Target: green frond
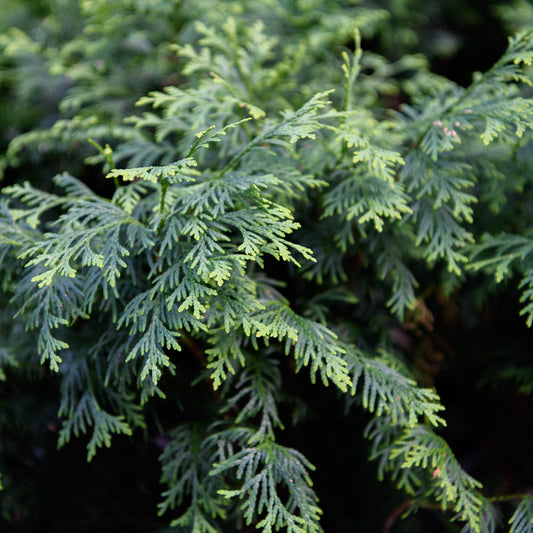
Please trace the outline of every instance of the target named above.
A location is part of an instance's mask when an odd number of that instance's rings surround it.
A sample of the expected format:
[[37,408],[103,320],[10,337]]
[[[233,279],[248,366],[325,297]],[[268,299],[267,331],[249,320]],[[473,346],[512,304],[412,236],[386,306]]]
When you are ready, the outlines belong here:
[[[253,520],[260,519],[256,527],[265,533],[283,529],[291,533],[318,533],[322,531],[318,523],[322,511],[317,504],[318,499],[311,487],[312,483],[308,471],[314,468],[305,457],[294,449],[288,448],[266,439],[253,447],[247,446],[215,465],[210,475],[218,475],[234,470],[237,480],[242,480],[242,487],[234,490],[221,489],[218,493],[229,499],[237,497],[243,501],[241,508],[247,524],[251,524]],[[282,490],[287,491],[289,495],[286,504],[278,492]]]
[[403,166],[405,163],[400,153],[382,148],[371,143],[354,128],[351,128],[341,132],[341,137],[346,143],[347,147],[354,149],[352,162],[355,164],[360,163],[364,163],[366,167],[366,171],[372,176],[387,182],[392,185],[399,166]]
[[111,438],[112,434],[119,434],[132,435],[131,427],[124,420],[124,416],[115,416],[101,409],[94,397],[89,393],[82,395],[78,402],[69,419],[65,421],[59,433],[58,446],[61,447],[70,440],[72,435],[77,437],[88,432],[89,428],[92,427],[92,434],[87,446],[88,452],[87,459],[90,461],[96,453],[97,448],[104,446],[109,447],[111,444]]
[[471,259],[469,267],[474,271],[483,270],[493,273],[497,284],[512,276],[515,271],[521,272],[522,278],[518,287],[522,292],[519,302],[525,304],[519,314],[527,316],[526,322],[529,328],[533,322],[533,268],[532,264],[533,240],[527,236],[507,234],[494,235],[486,235],[477,243],[469,248]]
[[469,248],[471,255],[471,261],[470,268],[475,270],[488,269],[494,272],[496,282],[500,282],[511,273],[511,264],[521,262],[533,252],[533,240],[526,236],[505,234],[495,235],[484,235],[482,240]]
[[171,315],[162,297],[158,297],[154,300],[149,290],[134,297],[126,307],[118,322],[117,329],[128,327],[130,334],[130,339],[127,350],[126,362],[141,358],[142,362],[139,378],[141,383],[149,377],[153,385],[157,385],[162,373],[162,368],[169,368],[172,373],[175,368],[168,354],[168,350],[181,351],[179,340],[181,336],[180,328],[190,328],[187,312],[176,316]]
[[282,112],[283,119],[280,123],[269,128],[260,136],[263,142],[271,141],[278,137],[289,137],[289,142],[292,144],[301,139],[308,138],[312,139],[316,138],[316,130],[322,127],[321,122],[317,119],[316,113],[331,102],[327,99],[332,90],[318,93],[296,111],[286,111]]
[[392,424],[413,427],[417,425],[421,416],[434,426],[445,425],[445,421],[437,414],[444,409],[435,390],[419,387],[414,380],[402,374],[396,369],[392,368],[386,361],[392,357],[383,353],[381,358],[373,358],[369,357],[353,347],[347,346],[348,368],[352,384],[350,390],[351,396],[360,395],[363,407],[378,416],[389,416]]
[[[501,524],[500,518],[497,507],[487,499],[483,498],[480,516],[479,531],[485,533],[494,533]],[[474,524],[467,522],[461,530],[461,533],[475,533],[476,529]]]
[[389,456],[391,460],[399,460],[401,469],[407,469],[420,468],[434,479],[429,487],[424,492],[424,497],[429,497],[440,503],[444,510],[451,508],[456,514],[457,519],[468,523],[473,532],[482,533],[480,528],[483,500],[478,490],[482,485],[463,470],[448,445],[443,438],[437,435],[426,426],[419,425],[405,430],[399,439],[393,444]]
[[362,175],[355,173],[345,179],[325,194],[325,208],[323,217],[328,217],[334,214],[340,215],[348,221],[356,219],[359,225],[364,225],[371,221],[378,232],[383,230],[385,219],[396,220],[401,220],[403,216],[413,212],[408,204],[408,198],[401,183],[388,183],[368,174]]
[[412,272],[406,264],[403,256],[404,252],[401,248],[393,245],[394,240],[396,233],[391,235],[382,234],[383,242],[380,253],[376,256],[376,264],[378,268],[378,274],[379,278],[393,283],[390,291],[392,295],[386,303],[390,308],[391,312],[403,320],[406,311],[412,308],[416,300],[416,296],[415,292],[419,284]]
[[216,390],[227,380],[230,375],[236,374],[237,368],[237,364],[244,366],[246,360],[242,349],[242,338],[235,332],[227,333],[222,330],[213,333],[209,341],[212,346],[206,350],[207,360],[207,368],[210,372],[210,375],[213,382],[213,388]]
[[126,186],[119,187],[115,192],[111,201],[116,204],[128,215],[132,215],[136,207],[140,204],[142,199],[148,195],[149,187],[145,182],[141,181],[136,183],[131,183]]
[[235,421],[237,425],[246,420],[254,420],[258,415],[260,419],[257,433],[252,437],[250,442],[257,442],[267,439],[274,439],[274,427],[285,428],[279,417],[277,404],[281,382],[281,375],[277,359],[270,357],[261,358],[247,353],[245,369],[240,372],[235,384],[235,394],[227,399],[227,406],[226,411],[233,409],[238,405],[243,405]]
[[265,302],[265,309],[250,317],[243,324],[245,333],[249,336],[272,338],[285,342],[285,354],[290,354],[295,358],[297,372],[304,367],[309,367],[312,382],[316,381],[316,373],[320,375],[321,380],[325,386],[331,381],[342,391],[346,391],[351,384],[344,355],[345,351],[334,332],[323,325],[298,315],[287,306],[275,301]]
[[[115,285],[122,269],[127,267],[125,259],[131,252],[119,242],[120,226],[111,221],[100,226],[90,226],[82,230],[69,232],[64,234],[52,233],[46,233],[42,243],[29,248],[22,253],[21,258],[34,257],[26,263],[26,267],[41,266],[41,272],[31,279],[41,287],[50,285],[56,277],[75,277],[79,268],[96,266],[102,270],[105,278],[111,287]],[[85,217],[85,222],[89,222],[89,217],[94,217],[94,211],[90,210],[91,204],[87,204],[74,215],[74,209],[69,215]]]
[[520,303],[527,304],[520,310],[520,315],[526,315],[527,317],[526,323],[529,328],[533,325],[533,267],[527,269],[523,278],[518,288],[524,290],[520,298]]
[[531,65],[533,61],[533,32],[530,31],[526,32],[522,31],[508,38],[508,48],[500,60],[496,64],[493,70],[497,73],[503,66],[511,65],[512,64],[516,70],[512,72],[505,71],[506,76],[512,76],[504,79],[519,80],[523,80],[519,75],[518,69],[522,64]]
[[161,167],[157,166],[142,167],[138,168],[118,169],[114,169],[106,175],[107,178],[121,177],[125,181],[145,180],[155,183],[165,181],[169,183],[192,182],[195,180],[193,176],[189,175],[189,167],[197,167],[197,162],[191,157]]
[[81,293],[79,281],[63,277],[56,277],[50,284],[37,287],[33,281],[37,268],[30,268],[23,276],[12,301],[18,303],[18,310],[15,316],[24,320],[26,331],[37,329],[37,352],[40,356],[41,365],[47,360],[52,371],[57,372],[62,359],[59,353],[69,347],[68,343],[61,339],[61,332],[78,318],[87,316],[81,307],[80,302]]
[[418,223],[418,230],[416,240],[417,246],[424,243],[426,260],[430,263],[442,258],[446,261],[448,270],[456,275],[460,275],[462,264],[467,263],[468,259],[464,251],[466,245],[473,242],[473,235],[456,221],[450,208],[447,205],[436,211],[426,205],[424,201],[420,201],[414,206],[413,211]]
[[509,533],[529,533],[533,532],[533,497],[527,496],[521,500],[508,522],[510,526]]
[[159,515],[164,514],[175,508],[185,509],[180,516],[172,521],[171,527],[188,527],[191,532],[198,533],[217,533],[221,530],[216,525],[216,518],[225,518],[227,505],[225,499],[218,493],[224,485],[221,477],[216,475],[209,475],[212,465],[219,456],[219,449],[201,425],[192,423],[179,426],[172,431],[171,438],[161,454],[162,474],[161,481],[169,487],[162,494],[163,500],[159,505]]

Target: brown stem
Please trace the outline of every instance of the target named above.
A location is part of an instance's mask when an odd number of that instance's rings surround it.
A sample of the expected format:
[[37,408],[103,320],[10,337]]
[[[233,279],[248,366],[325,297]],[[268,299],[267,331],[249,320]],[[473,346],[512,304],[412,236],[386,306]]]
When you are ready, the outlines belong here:
[[400,516],[411,506],[413,502],[411,499],[407,499],[394,509],[387,519],[382,529],[381,533],[391,533],[394,525]]
[[[391,533],[394,526],[396,522],[401,516],[410,506],[415,505],[415,501],[411,499],[407,499],[394,509],[388,517],[382,529],[381,533]],[[420,508],[433,510],[442,511],[442,506],[436,503],[417,503],[417,508]]]

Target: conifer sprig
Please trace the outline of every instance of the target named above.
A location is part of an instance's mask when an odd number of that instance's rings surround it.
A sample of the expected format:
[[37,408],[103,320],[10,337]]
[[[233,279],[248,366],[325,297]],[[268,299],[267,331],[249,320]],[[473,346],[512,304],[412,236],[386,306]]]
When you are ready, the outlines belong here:
[[531,496],[527,496],[521,500],[515,511],[509,520],[510,530],[509,528],[509,533],[529,533],[533,531],[533,499]]
[[[78,15],[83,31],[73,42],[50,47],[18,29],[0,37],[1,65],[16,102],[32,102],[32,85],[54,80],[56,99],[42,122],[54,125],[14,136],[0,165],[40,166],[36,185],[24,182],[3,189],[0,201],[0,288],[0,379],[43,374],[58,393],[59,446],[85,433],[89,461],[117,435],[133,436],[136,429],[157,433],[164,490],[159,514],[175,513],[171,526],[192,533],[214,533],[245,525],[265,532],[320,533],[322,510],[313,486],[311,461],[285,441],[306,410],[306,392],[292,394],[307,379],[318,395],[332,383],[331,398],[342,398],[365,409],[371,421],[366,431],[380,478],[386,473],[413,498],[413,508],[436,505],[464,524],[463,532],[492,533],[497,526],[496,499],[480,495],[481,483],[464,470],[438,429],[446,424],[438,391],[417,384],[412,344],[420,343],[419,325],[431,337],[430,325],[408,321],[429,294],[458,294],[472,271],[490,273],[498,283],[517,274],[528,327],[533,323],[533,246],[528,208],[505,220],[515,194],[529,198],[532,103],[523,86],[531,84],[528,68],[533,64],[533,33],[521,33],[511,39],[503,57],[465,88],[429,73],[426,60],[410,54],[394,62],[362,49],[361,35],[383,36],[385,11],[341,2],[222,2],[224,10],[211,1],[137,3],[99,0],[80,4]],[[532,499],[524,495],[509,520],[510,533],[531,531]],[[527,393],[528,366],[501,375],[522,377],[520,393]],[[337,52],[354,35],[353,54]],[[162,405],[173,405],[160,420],[154,413]],[[46,158],[59,153],[60,173]],[[116,184],[108,192],[104,175]],[[195,23],[190,16],[206,8]]]

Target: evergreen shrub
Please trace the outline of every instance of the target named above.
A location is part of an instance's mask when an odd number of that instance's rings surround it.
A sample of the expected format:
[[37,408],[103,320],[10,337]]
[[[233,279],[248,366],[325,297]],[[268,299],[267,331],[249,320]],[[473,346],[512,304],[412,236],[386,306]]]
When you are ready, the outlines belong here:
[[[520,405],[526,421],[532,412],[531,326],[533,321],[533,175],[531,74],[533,33],[527,29],[524,1],[496,8],[493,16],[520,27],[488,69],[474,74],[467,86],[430,71],[431,60],[446,61],[461,47],[461,37],[443,23],[432,39],[429,20],[444,16],[439,2],[293,1],[62,0],[25,3],[3,0],[0,71],[4,185],[0,199],[0,343],[1,511],[6,529],[63,531],[176,531],[203,533],[246,531],[305,533],[325,531],[441,531],[526,533],[533,531],[531,443],[513,409]],[[513,419],[506,455],[519,463],[505,468],[507,482],[493,469],[482,441],[488,426],[501,433]],[[142,519],[127,517],[127,484],[137,485]],[[48,478],[52,488],[27,481],[31,469]],[[72,497],[73,511],[42,502]],[[92,466],[79,466],[80,441]],[[113,473],[121,480],[113,491],[106,486]]]

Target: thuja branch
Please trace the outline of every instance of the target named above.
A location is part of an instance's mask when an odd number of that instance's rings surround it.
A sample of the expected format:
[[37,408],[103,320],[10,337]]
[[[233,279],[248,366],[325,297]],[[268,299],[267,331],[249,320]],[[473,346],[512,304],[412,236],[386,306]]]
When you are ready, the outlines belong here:
[[[220,178],[237,166],[244,156],[256,148],[264,144],[267,147],[274,145],[280,145],[286,148],[290,148],[296,141],[305,138],[315,139],[317,130],[323,127],[323,123],[316,116],[318,110],[330,103],[326,98],[333,90],[316,93],[310,100],[294,112],[290,111],[286,111],[282,113],[284,120],[267,127],[257,136],[239,151],[229,162],[223,169],[219,175]],[[283,139],[289,137],[288,142]]]

